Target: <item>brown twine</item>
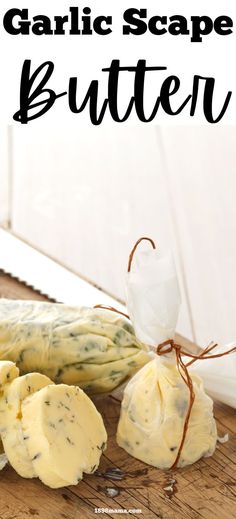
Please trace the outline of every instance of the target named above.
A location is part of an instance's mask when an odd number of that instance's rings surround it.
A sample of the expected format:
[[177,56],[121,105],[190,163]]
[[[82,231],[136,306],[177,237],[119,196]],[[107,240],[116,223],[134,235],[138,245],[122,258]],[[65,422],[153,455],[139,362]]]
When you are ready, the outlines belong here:
[[195,397],[192,380],[188,372],[188,370],[184,363],[182,359],[181,352],[181,346],[177,344],[172,340],[168,340],[160,344],[157,348],[157,355],[161,356],[171,352],[175,351],[178,370],[183,380],[188,387],[190,396],[189,401],[189,405],[185,420],[181,442],[178,451],[176,458],[171,468],[172,469],[176,468],[181,455],[187,432],[188,426],[189,421]]
[[[206,355],[211,351],[219,345],[215,343],[212,343],[208,346],[198,355],[194,355],[189,353],[182,350],[180,345],[176,344],[173,340],[168,340],[160,344],[157,348],[157,355],[161,356],[171,352],[175,351],[178,370],[182,378],[187,386],[189,390],[189,403],[188,410],[186,416],[183,430],[182,437],[176,458],[171,468],[172,469],[176,468],[178,464],[184,444],[186,437],[189,422],[192,409],[194,402],[195,396],[193,388],[193,383],[188,371],[188,367],[197,360],[201,360],[217,358],[225,356],[231,353],[236,352],[236,346],[225,352],[213,355]],[[186,364],[185,364],[182,359],[182,355],[194,359]]]
[[130,321],[130,317],[126,314],[118,310],[111,306],[107,306],[103,304],[99,304],[95,306],[94,305],[94,309],[106,309],[112,311],[125,317],[129,319]]
[[218,358],[222,357],[231,353],[235,353],[236,351],[236,346],[233,347],[225,352],[217,354],[211,355],[205,355],[217,347],[219,345],[216,343],[211,343],[208,347],[203,350],[199,355],[194,355],[187,352],[182,352],[182,354],[193,359],[193,360],[187,363],[186,365],[187,367],[194,363],[197,360],[202,360],[209,359]]
[[[145,237],[141,237],[135,244],[131,252],[129,257],[128,268],[128,273],[130,272],[134,255],[137,248],[140,243],[145,240],[150,242],[154,250],[155,248],[156,250],[156,246],[154,242],[151,238]],[[107,306],[103,304],[99,304],[93,307],[96,309],[106,309],[112,311],[125,317],[129,319],[130,321],[130,316],[118,310],[111,306]]]
[[131,252],[129,257],[128,268],[128,274],[131,270],[131,268],[134,255],[138,246],[142,241],[146,241],[150,242],[154,250],[155,248],[156,250],[156,246],[154,242],[151,238],[147,237],[141,237],[136,243],[133,248]]

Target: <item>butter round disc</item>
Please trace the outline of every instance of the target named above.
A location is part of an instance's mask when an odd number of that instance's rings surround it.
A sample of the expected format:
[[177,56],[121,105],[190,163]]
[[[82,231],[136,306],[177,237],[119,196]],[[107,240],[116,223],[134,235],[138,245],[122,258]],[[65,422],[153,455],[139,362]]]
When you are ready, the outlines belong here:
[[[101,416],[88,396],[78,387],[61,384],[48,386],[37,393],[26,398],[22,405],[22,423],[24,435],[27,436],[27,449],[38,477],[47,485],[53,488],[68,485],[76,485],[82,478],[84,473],[93,473],[98,467],[101,455],[106,446],[107,436],[103,421]],[[64,481],[63,485],[58,482],[58,478]]]
[[31,478],[36,476],[32,462],[30,458],[26,447],[27,439],[23,433],[22,428],[22,413],[21,408],[23,400],[28,396],[38,391],[42,388],[53,383],[48,377],[37,373],[31,373],[17,378],[5,386],[3,394],[1,398],[1,435],[5,453],[10,463],[20,476],[27,478]]

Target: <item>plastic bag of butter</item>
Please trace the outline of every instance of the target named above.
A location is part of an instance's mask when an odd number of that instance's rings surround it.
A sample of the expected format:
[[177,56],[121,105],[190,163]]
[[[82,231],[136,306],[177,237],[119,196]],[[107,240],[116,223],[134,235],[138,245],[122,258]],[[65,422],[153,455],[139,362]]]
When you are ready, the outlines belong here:
[[130,381],[125,388],[117,434],[117,441],[128,453],[144,462],[159,468],[166,469],[185,466],[194,462],[204,456],[212,455],[216,447],[217,435],[216,427],[213,415],[213,402],[205,393],[201,379],[195,375],[190,376],[180,364],[179,349],[175,350],[173,338],[180,306],[180,296],[174,263],[170,255],[161,256],[157,250],[151,249],[137,254],[127,279],[128,307],[138,338],[157,350],[157,346],[166,342],[152,361],[142,368]]
[[127,319],[109,310],[78,307],[35,301],[15,301],[0,299],[0,360],[6,359],[15,362],[23,374],[35,371],[45,375],[57,383],[63,383],[73,385],[78,385],[88,393],[100,393],[112,390],[150,360],[146,346],[136,339],[133,328]]

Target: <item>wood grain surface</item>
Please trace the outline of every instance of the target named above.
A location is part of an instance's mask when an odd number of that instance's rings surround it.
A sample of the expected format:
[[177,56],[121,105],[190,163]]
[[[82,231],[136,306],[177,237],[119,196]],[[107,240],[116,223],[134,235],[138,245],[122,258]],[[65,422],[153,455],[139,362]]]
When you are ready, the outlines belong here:
[[[36,479],[26,480],[19,476],[8,466],[0,472],[0,519],[25,519],[34,517],[38,519],[68,519],[93,518],[97,515],[104,517],[127,517],[131,514],[113,511],[122,510],[142,510],[133,514],[135,517],[171,519],[236,519],[236,411],[222,404],[214,404],[219,437],[229,433],[229,441],[223,444],[219,444],[213,457],[203,459],[191,466],[172,472],[165,472],[146,465],[131,457],[123,450],[117,446],[115,437],[120,408],[121,388],[112,394],[94,398],[95,403],[103,416],[109,437],[108,447],[101,460],[99,470],[101,475],[85,476],[83,481],[76,486],[55,490],[49,489]],[[0,272],[0,297],[32,299],[46,299],[28,287]],[[112,480],[105,474],[113,468],[120,468],[124,473],[124,478],[119,481]],[[171,499],[168,494],[164,489],[169,485],[171,480],[176,482],[173,486],[175,493]],[[96,514],[96,508],[105,509],[104,513]],[[186,340],[185,347],[190,344]],[[110,498],[111,493],[117,495]]]

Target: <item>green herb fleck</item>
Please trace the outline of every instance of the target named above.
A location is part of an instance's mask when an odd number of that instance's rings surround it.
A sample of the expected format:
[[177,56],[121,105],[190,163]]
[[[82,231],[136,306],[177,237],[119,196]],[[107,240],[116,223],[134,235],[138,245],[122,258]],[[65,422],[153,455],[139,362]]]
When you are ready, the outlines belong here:
[[41,458],[41,453],[37,453],[33,458],[32,461],[38,459],[40,456]]
[[73,441],[68,437],[65,439],[67,440],[69,444],[74,445],[75,445]]

